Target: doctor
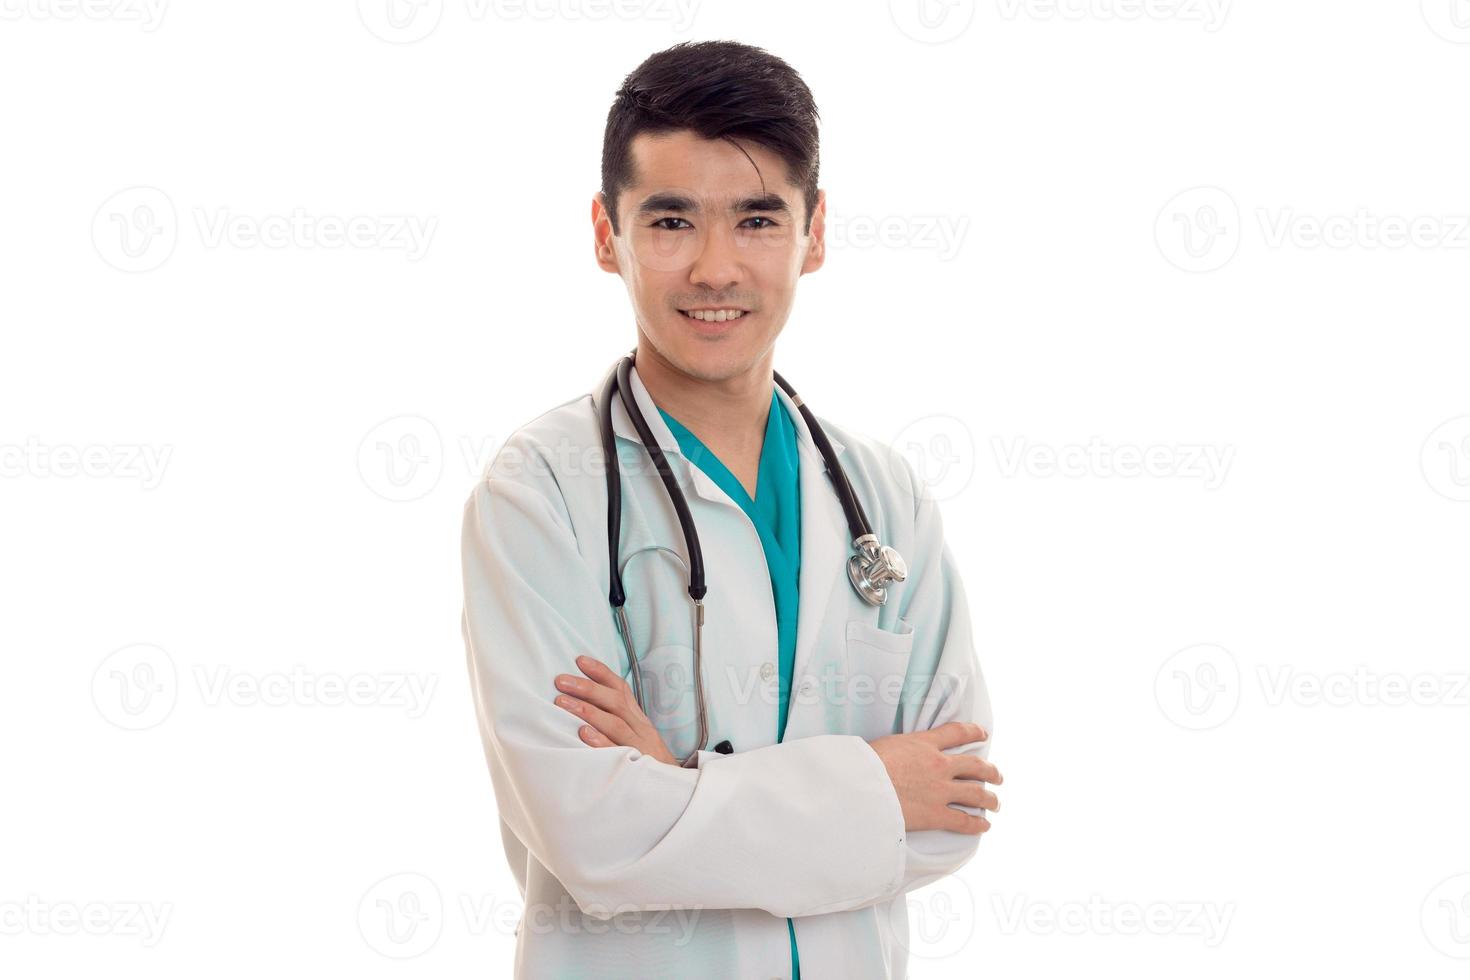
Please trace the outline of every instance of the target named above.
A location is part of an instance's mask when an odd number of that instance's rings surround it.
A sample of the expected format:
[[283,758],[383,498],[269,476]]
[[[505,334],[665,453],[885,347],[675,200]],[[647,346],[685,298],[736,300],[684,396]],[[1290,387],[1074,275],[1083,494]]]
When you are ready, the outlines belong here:
[[[683,43],[649,58],[625,80],[607,119],[601,191],[591,205],[597,263],[627,285],[638,337],[627,388],[689,508],[707,575],[698,663],[686,539],[679,515],[620,394],[610,398],[611,429],[621,476],[617,556],[637,682],[610,603],[609,492],[599,417],[608,377],[515,431],[467,500],[463,523],[464,633],[479,725],[499,810],[503,844],[526,905],[517,933],[516,977],[900,978],[906,975],[908,928],[905,894],[961,867],[975,852],[1002,777],[988,760],[991,708],[973,646],[969,609],[935,506],[902,456],[880,443],[818,419],[876,536],[904,557],[907,571],[875,606],[848,581],[851,533],[824,458],[796,403],[773,379],[775,341],[789,318],[799,277],[823,265],[825,196],[817,187],[816,109],[806,85],[784,61],[739,43]],[[599,311],[557,303],[563,315],[602,316]],[[841,323],[812,327],[837,336]]]

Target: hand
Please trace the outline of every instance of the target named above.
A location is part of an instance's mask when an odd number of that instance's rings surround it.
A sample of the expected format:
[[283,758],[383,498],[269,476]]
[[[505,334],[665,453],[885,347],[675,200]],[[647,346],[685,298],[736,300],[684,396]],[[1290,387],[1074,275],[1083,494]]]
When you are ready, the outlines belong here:
[[564,693],[555,697],[555,703],[586,722],[578,731],[584,743],[594,747],[629,746],[670,765],[680,765],[680,761],[674,757],[651,722],[640,708],[628,684],[608,666],[595,658],[581,656],[575,661],[588,679],[566,674],[556,675],[555,684]]
[[991,811],[999,810],[996,794],[985,789],[984,783],[1001,784],[1002,778],[998,769],[987,761],[971,755],[944,753],[944,749],[988,739],[988,733],[978,725],[955,721],[930,730],[884,736],[868,742],[884,763],[898,796],[907,830],[945,829],[961,833],[978,834],[990,829],[991,824],[986,818],[967,813],[950,805],[955,803]]

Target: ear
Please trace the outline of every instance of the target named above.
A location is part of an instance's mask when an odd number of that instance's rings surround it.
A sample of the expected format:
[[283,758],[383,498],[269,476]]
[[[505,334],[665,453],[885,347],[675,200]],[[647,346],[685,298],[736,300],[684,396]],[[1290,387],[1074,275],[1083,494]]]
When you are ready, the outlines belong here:
[[824,190],[819,189],[816,204],[813,210],[807,253],[803,262],[801,272],[803,274],[814,272],[821,268],[825,259],[825,207],[826,199]]
[[610,218],[604,204],[604,195],[599,191],[593,195],[591,214],[594,233],[594,244],[595,258],[600,268],[611,273],[619,273],[620,269],[617,262],[617,258]]

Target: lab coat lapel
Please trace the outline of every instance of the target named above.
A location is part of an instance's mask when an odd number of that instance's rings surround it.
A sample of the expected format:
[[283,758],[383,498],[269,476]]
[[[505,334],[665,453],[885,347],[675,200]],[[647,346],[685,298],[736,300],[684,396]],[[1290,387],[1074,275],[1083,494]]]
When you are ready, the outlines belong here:
[[[797,427],[801,497],[801,548],[799,580],[799,606],[797,640],[793,671],[793,690],[798,684],[823,631],[832,627],[825,622],[832,591],[845,576],[845,565],[850,551],[846,520],[832,483],[826,474],[825,462],[811,437],[805,421],[786,392],[777,385],[776,392]],[[828,439],[836,456],[840,461],[844,446],[828,432]]]
[[[687,494],[691,492],[703,499],[740,509],[738,505],[700,468],[684,456],[681,447],[640,378],[635,365],[629,373],[635,401],[656,441],[668,459],[678,485]],[[615,393],[612,414],[614,435],[637,445],[640,455],[644,454],[643,444],[620,396]],[[592,391],[594,403],[601,393],[609,375],[616,371],[616,361]],[[656,470],[649,461],[646,468],[649,475],[657,479]]]

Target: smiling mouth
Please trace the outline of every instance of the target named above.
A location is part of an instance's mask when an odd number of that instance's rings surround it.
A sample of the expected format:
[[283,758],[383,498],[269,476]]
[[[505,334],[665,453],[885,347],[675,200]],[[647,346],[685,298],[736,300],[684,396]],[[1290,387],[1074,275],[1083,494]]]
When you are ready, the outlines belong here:
[[679,310],[682,316],[702,322],[726,322],[737,319],[749,314],[750,311],[737,308],[723,308],[715,310]]

